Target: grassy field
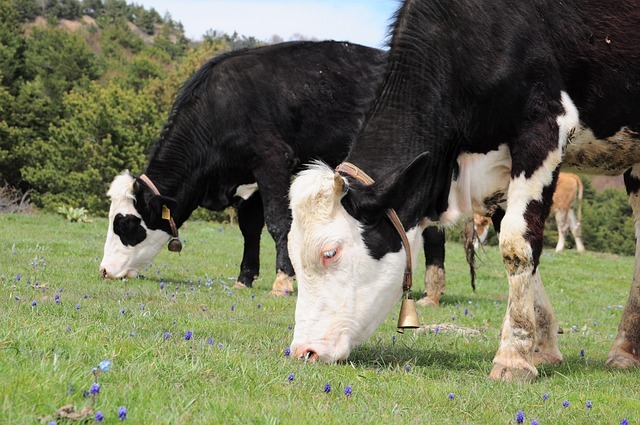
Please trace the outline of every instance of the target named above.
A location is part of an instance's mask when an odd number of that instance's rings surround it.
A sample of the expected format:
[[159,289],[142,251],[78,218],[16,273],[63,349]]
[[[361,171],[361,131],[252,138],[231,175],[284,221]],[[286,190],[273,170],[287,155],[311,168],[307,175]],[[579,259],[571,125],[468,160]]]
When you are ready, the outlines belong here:
[[[497,347],[499,327],[505,311],[508,286],[497,248],[490,247],[480,256],[476,294],[472,293],[461,245],[447,244],[447,292],[440,308],[418,311],[424,324],[454,324],[483,331],[477,336],[464,336],[446,331],[396,334],[396,317],[388,317],[367,343],[352,353],[348,362],[332,365],[308,364],[290,359],[284,354],[291,341],[296,297],[273,298],[268,295],[274,275],[274,246],[268,234],[263,234],[262,275],[252,290],[232,289],[242,252],[242,239],[237,227],[190,221],[181,230],[184,248],[180,255],[164,250],[140,279],[103,281],[98,273],[107,224],[103,218],[79,225],[51,215],[0,215],[0,424],[75,423],[55,416],[60,407],[71,404],[76,412],[89,409],[88,420],[93,423],[97,410],[104,415],[103,423],[118,423],[118,408],[127,407],[126,423],[145,424],[270,424],[315,423],[502,424],[515,423],[518,410],[524,413],[524,424],[599,424],[640,423],[640,370],[616,371],[603,366],[628,294],[634,259],[597,253],[543,252],[542,276],[564,333],[558,337],[565,360],[562,366],[540,367],[540,378],[534,384],[498,383],[486,379]],[[97,376],[92,370],[105,360],[112,361],[108,370],[97,374],[100,393],[87,395]],[[423,265],[415,270],[416,287],[422,289]]]

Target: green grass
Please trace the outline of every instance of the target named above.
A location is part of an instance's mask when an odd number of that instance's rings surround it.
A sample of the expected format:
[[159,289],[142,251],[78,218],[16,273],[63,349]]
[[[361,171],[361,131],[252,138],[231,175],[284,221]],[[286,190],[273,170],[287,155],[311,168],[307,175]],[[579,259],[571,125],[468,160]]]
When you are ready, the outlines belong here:
[[[498,331],[505,311],[508,286],[497,248],[490,247],[480,256],[476,294],[472,293],[461,245],[447,243],[447,290],[439,309],[419,310],[422,323],[450,323],[483,330],[480,336],[466,337],[443,333],[397,335],[394,318],[389,316],[371,338],[352,354],[348,362],[332,365],[299,363],[283,355],[293,336],[295,297],[273,298],[268,295],[274,275],[274,246],[268,234],[263,234],[262,275],[252,290],[233,290],[232,279],[237,275],[243,244],[238,228],[190,221],[180,230],[185,246],[180,255],[163,250],[142,279],[103,281],[98,273],[107,224],[103,218],[90,223],[70,223],[56,215],[0,216],[0,424],[35,424],[67,404],[103,411],[106,423],[116,423],[118,406],[128,407],[127,423],[143,424],[282,423],[374,423],[445,424],[454,423],[500,424],[515,423],[516,411],[523,410],[527,425],[535,418],[541,424],[616,424],[626,417],[630,423],[640,423],[640,370],[618,371],[603,366],[628,294],[633,268],[633,258],[594,253],[543,252],[541,273],[564,334],[558,337],[565,360],[563,366],[539,367],[541,377],[533,384],[498,383],[487,380],[498,341]],[[101,393],[93,399],[81,395],[94,381],[91,370],[105,359],[113,360],[110,370],[99,375]],[[416,289],[422,289],[423,264],[415,272]],[[354,390],[349,398],[342,393],[348,384]],[[184,340],[186,330],[194,332],[191,341]],[[322,391],[326,383],[332,385],[329,394]],[[60,293],[60,304],[55,303],[54,294]],[[590,410],[585,407],[587,399],[594,405]]]

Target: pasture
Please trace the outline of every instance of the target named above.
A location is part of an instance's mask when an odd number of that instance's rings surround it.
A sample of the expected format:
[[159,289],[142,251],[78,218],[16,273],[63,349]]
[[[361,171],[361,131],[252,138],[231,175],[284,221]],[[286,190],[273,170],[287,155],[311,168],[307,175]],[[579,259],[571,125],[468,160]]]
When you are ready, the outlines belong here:
[[[468,270],[460,243],[447,242],[447,290],[438,309],[418,310],[421,323],[444,325],[426,333],[396,334],[396,317],[388,317],[369,340],[340,365],[307,364],[285,356],[293,334],[295,297],[275,298],[268,295],[274,278],[275,248],[269,234],[262,233],[261,275],[253,289],[239,290],[232,288],[242,254],[242,238],[239,229],[227,225],[190,221],[179,230],[184,248],[180,255],[163,250],[141,279],[105,281],[98,272],[107,225],[106,219],[96,219],[91,223],[69,223],[58,215],[0,215],[0,424],[48,423],[62,406],[72,404],[75,411],[91,409],[88,419],[93,423],[97,411],[104,413],[103,423],[118,423],[118,408],[127,407],[126,423],[182,424],[241,423],[279,424],[300,423],[517,423],[517,412],[524,412],[523,424],[611,424],[640,422],[640,370],[615,371],[603,366],[628,295],[633,268],[633,258],[605,254],[543,251],[541,274],[564,333],[558,339],[565,361],[561,366],[539,366],[540,378],[532,384],[490,382],[487,377],[497,345],[499,328],[506,309],[508,285],[497,247],[489,247],[479,253],[476,294],[470,290]],[[99,394],[86,395],[96,379],[92,370],[105,360],[111,360],[109,369],[98,374]],[[422,258],[414,270],[415,294],[421,293],[424,270]],[[447,323],[481,331],[477,337],[449,332]],[[58,424],[74,421],[56,418]]]

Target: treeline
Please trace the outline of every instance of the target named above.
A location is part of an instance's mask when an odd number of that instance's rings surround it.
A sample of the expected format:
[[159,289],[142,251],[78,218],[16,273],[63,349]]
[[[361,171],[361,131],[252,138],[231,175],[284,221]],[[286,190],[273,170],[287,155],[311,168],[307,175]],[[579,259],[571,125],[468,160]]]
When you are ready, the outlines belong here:
[[137,174],[142,170],[149,149],[158,137],[180,84],[204,62],[216,54],[238,47],[257,44],[255,39],[211,32],[204,35],[204,42],[191,46],[181,24],[159,14],[120,0],[0,0],[0,188],[6,187],[30,193],[32,201],[39,209],[54,211],[61,206],[86,208],[93,215],[103,215],[109,210],[105,193],[112,178],[126,167]]

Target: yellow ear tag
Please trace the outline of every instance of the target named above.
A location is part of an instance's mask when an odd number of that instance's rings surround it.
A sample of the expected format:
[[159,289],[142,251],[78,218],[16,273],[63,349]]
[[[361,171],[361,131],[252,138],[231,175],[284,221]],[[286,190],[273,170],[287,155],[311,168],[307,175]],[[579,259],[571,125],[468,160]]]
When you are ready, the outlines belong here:
[[162,208],[162,219],[166,220],[170,220],[171,216],[170,215],[170,209],[165,205],[163,205]]

